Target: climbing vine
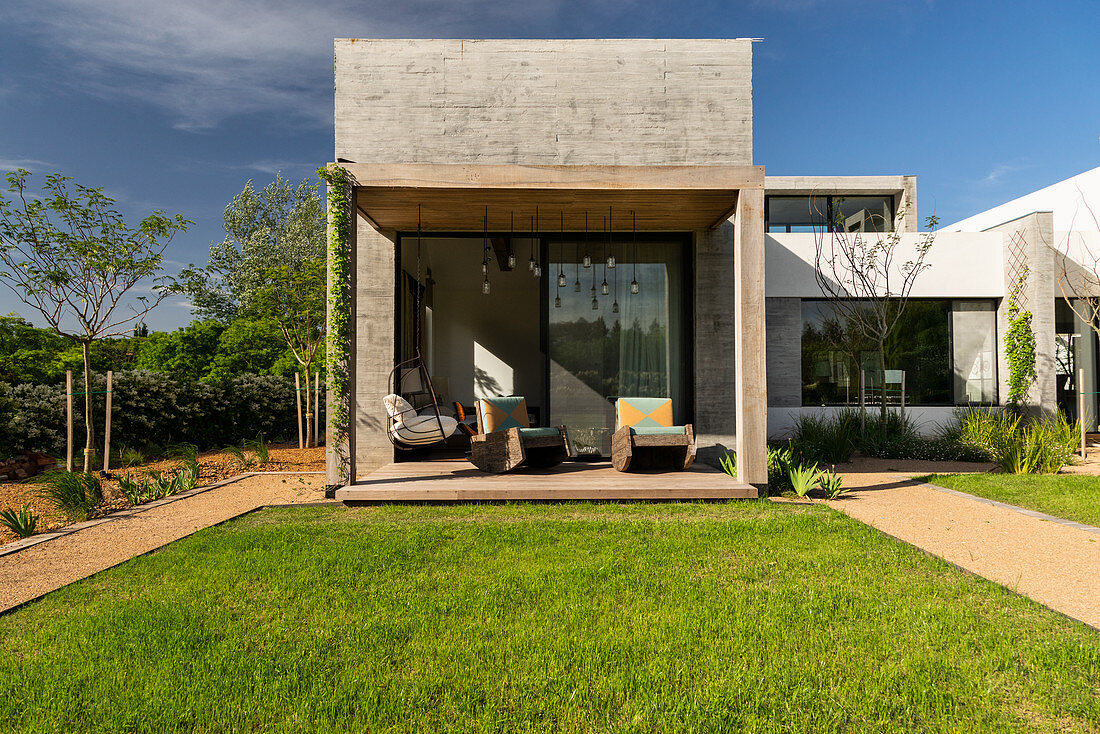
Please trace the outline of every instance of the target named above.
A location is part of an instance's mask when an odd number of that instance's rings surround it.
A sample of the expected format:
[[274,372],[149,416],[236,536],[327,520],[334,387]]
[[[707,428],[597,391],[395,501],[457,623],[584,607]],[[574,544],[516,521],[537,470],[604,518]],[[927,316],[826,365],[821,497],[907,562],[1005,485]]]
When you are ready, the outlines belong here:
[[[326,362],[327,386],[335,398],[328,411],[334,434],[328,438],[339,453],[346,442],[350,420],[348,405],[348,369],[351,332],[350,253],[350,203],[352,187],[347,169],[335,165],[318,169],[318,175],[327,185],[327,196],[329,216],[328,247],[329,281]],[[341,455],[337,462],[337,467],[342,483],[349,482],[349,457]]]
[[1036,346],[1032,325],[1032,315],[1030,311],[1020,309],[1018,298],[1029,271],[1025,266],[1010,290],[1008,304],[1008,326],[1004,338],[1005,355],[1009,370],[1007,404],[1013,408],[1020,408],[1026,401],[1031,387],[1037,379],[1035,350]]

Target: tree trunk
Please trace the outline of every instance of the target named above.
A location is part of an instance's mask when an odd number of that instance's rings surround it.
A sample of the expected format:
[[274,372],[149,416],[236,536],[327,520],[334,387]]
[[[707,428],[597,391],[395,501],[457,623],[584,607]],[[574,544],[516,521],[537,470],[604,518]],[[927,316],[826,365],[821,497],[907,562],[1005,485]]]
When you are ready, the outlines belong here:
[[84,341],[82,345],[84,367],[85,389],[85,407],[86,441],[83,466],[83,470],[86,474],[91,471],[91,457],[93,449],[94,435],[92,419],[92,412],[90,354],[90,342]]
[[878,341],[878,364],[880,372],[880,434],[883,439],[886,439],[887,429],[887,392],[885,376],[885,353],[884,340]]
[[309,363],[303,364],[304,377],[305,405],[306,409],[305,444],[307,448],[312,446],[312,429],[313,425],[310,394],[311,388]]

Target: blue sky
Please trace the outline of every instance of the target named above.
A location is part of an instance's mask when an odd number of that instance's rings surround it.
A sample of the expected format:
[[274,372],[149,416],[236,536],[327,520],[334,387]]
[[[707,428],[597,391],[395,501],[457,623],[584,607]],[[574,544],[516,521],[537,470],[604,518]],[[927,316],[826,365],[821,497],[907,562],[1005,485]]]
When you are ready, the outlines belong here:
[[[278,169],[294,180],[308,176],[332,155],[332,37],[759,37],[754,60],[755,160],[771,174],[917,174],[920,215],[936,212],[946,224],[1100,164],[1100,4],[1094,0],[1060,3],[825,0],[657,1],[645,0],[389,0],[381,2],[257,2],[253,0],[5,0],[0,7],[0,171],[22,166],[38,174],[59,170],[86,185],[103,186],[133,223],[154,208],[179,213],[197,223],[166,252],[170,267],[206,261],[208,245],[222,239],[221,212],[249,178],[264,186]],[[191,320],[187,304],[180,300],[163,304],[148,320],[152,328],[172,328]],[[23,310],[9,293],[0,291],[0,313]]]

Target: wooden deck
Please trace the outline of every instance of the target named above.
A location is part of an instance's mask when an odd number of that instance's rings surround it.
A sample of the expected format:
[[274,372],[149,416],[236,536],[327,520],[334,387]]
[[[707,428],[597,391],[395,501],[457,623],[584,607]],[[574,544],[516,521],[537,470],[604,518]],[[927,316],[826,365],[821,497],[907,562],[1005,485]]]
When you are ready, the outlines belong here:
[[393,463],[383,467],[336,492],[336,499],[349,503],[374,502],[542,501],[714,500],[758,497],[757,489],[740,483],[712,467],[697,464],[683,472],[616,472],[609,462],[566,462],[552,469],[521,471],[498,475],[482,473],[466,460],[445,459],[429,461]]

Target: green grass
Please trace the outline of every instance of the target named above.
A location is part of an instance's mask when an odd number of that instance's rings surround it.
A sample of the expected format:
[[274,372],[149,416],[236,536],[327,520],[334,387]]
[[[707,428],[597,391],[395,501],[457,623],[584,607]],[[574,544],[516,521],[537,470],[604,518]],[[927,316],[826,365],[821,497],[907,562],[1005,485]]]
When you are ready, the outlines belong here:
[[1100,726],[1100,633],[879,534],[825,507],[750,501],[730,504],[558,505],[272,509],[211,529],[78,583],[0,619],[0,727],[21,731],[870,731],[1096,731]]
[[933,484],[1052,515],[1058,517],[1094,526],[1100,526],[1100,477],[1080,475],[1017,475],[995,474],[969,474],[965,475],[929,475],[919,479]]

